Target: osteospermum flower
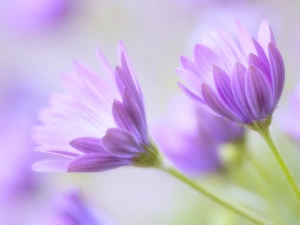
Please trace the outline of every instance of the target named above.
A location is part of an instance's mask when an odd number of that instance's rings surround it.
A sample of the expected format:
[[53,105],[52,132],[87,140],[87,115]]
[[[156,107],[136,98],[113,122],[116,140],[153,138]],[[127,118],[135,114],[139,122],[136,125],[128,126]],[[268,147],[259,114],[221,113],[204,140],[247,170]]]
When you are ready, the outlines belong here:
[[274,38],[270,27],[268,21],[263,21],[259,30],[257,39],[252,38],[238,21],[237,24],[240,47],[237,46],[231,38],[221,31],[217,30],[204,36],[201,44],[196,45],[194,49],[194,58],[193,60],[183,56],[181,59],[182,68],[177,70],[177,74],[188,84],[189,88],[180,83],[181,89],[191,98],[197,102],[204,108],[217,115],[228,119],[239,124],[246,125],[254,129],[258,124],[266,126],[269,126],[272,114],[277,105],[283,90],[285,75],[283,60],[275,44]]
[[222,166],[219,150],[220,145],[229,142],[233,142],[243,139],[244,128],[232,122],[216,116],[204,110],[196,104],[183,96],[178,96],[173,100],[167,117],[162,119],[153,133],[155,136],[157,143],[164,154],[182,171],[190,175],[196,175],[216,171]]
[[[41,112],[40,119],[44,125],[36,128],[34,132],[34,139],[40,145],[36,150],[63,157],[60,159],[49,160],[35,164],[34,168],[38,170],[53,170],[74,172],[79,171],[83,172],[102,171],[128,165],[135,165],[145,167],[158,165],[160,162],[157,151],[151,142],[148,135],[146,119],[142,94],[122,43],[119,43],[119,55],[120,65],[113,71],[101,53],[98,50],[99,61],[106,78],[100,76],[91,71],[80,63],[74,62],[75,74],[66,74],[62,76],[63,86],[67,94],[56,94],[51,97],[50,103],[51,107]],[[116,86],[112,85],[114,77]]]

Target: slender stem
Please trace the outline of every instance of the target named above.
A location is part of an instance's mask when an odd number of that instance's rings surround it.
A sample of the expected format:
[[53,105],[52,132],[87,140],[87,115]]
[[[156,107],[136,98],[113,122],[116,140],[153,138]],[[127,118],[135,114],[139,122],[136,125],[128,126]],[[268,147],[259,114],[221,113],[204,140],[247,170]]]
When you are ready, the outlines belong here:
[[258,131],[266,142],[271,150],[278,163],[285,175],[295,193],[299,201],[300,201],[300,192],[297,186],[296,182],[286,164],[281,156],[279,151],[276,147],[272,139],[268,128],[259,130]]
[[225,207],[255,223],[256,224],[270,225],[274,225],[275,224],[271,222],[254,213],[247,209],[241,206],[235,205],[233,203],[218,196],[214,193],[209,190],[198,184],[181,173],[173,168],[164,168],[162,167],[158,169],[160,169],[182,181],[200,193],[206,196],[221,205]]

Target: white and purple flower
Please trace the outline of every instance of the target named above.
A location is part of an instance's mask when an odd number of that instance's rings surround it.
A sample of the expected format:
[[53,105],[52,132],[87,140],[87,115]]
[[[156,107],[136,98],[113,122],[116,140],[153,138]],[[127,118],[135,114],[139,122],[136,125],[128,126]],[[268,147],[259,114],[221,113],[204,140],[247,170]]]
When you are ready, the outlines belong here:
[[[40,119],[44,125],[35,128],[34,135],[35,142],[40,145],[37,150],[62,157],[60,159],[48,160],[36,164],[34,168],[38,170],[52,170],[74,172],[89,172],[102,171],[128,165],[135,165],[145,167],[154,166],[160,162],[158,154],[156,149],[149,139],[144,106],[142,94],[138,83],[136,79],[123,44],[119,43],[119,55],[120,65],[113,70],[107,62],[100,51],[98,51],[99,60],[102,70],[106,76],[105,78],[94,73],[85,66],[78,62],[74,62],[75,74],[66,74],[62,76],[63,86],[67,94],[56,94],[51,97],[50,102],[51,107],[42,111],[40,115]],[[116,88],[113,84],[115,78]]]
[[256,129],[251,125],[260,123],[269,126],[273,112],[276,108],[279,100],[282,93],[285,79],[285,73],[283,61],[280,53],[276,47],[273,35],[270,27],[268,21],[263,21],[260,27],[257,40],[251,37],[238,21],[237,24],[240,47],[237,46],[232,39],[223,32],[219,30],[206,34],[203,38],[201,44],[197,44],[194,49],[194,58],[190,59],[184,56],[181,57],[182,68],[176,70],[177,73],[188,86],[188,89],[184,84],[179,84],[182,90],[192,99],[199,103],[200,106],[214,114],[232,121]]

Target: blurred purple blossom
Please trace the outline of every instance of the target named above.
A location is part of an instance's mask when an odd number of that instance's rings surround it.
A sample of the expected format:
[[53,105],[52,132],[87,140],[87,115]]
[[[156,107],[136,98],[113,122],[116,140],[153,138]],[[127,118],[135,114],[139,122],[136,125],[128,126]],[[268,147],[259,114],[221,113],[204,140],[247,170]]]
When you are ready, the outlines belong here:
[[116,223],[102,212],[99,210],[86,204],[79,191],[70,191],[63,195],[59,196],[46,213],[42,213],[38,218],[34,219],[34,224],[53,225],[115,225]]
[[1,16],[3,24],[13,30],[30,31],[46,27],[53,24],[61,19],[65,16],[69,9],[69,5],[71,4],[71,0],[3,0],[0,5],[0,10],[2,17]]
[[[40,114],[40,119],[44,125],[35,128],[34,135],[35,141],[40,145],[37,150],[62,157],[60,159],[48,160],[35,164],[34,169],[39,170],[61,171],[78,172],[89,172],[102,171],[128,165],[151,166],[157,163],[158,157],[156,150],[150,141],[148,135],[146,119],[142,94],[138,83],[136,79],[123,44],[119,43],[119,62],[121,66],[117,66],[114,72],[100,51],[98,51],[98,56],[101,67],[106,77],[102,77],[88,69],[87,67],[78,62],[74,62],[75,74],[66,74],[62,76],[63,85],[67,94],[56,94],[51,96],[50,103],[50,108],[44,109]],[[116,87],[112,84],[115,78]]]
[[154,131],[154,135],[162,151],[179,169],[188,174],[193,175],[215,171],[221,167],[221,162],[218,150],[221,144],[228,142],[233,142],[243,138],[244,128],[224,119],[215,116],[199,107],[195,103],[183,96],[178,96],[173,100],[167,117],[163,118]]
[[229,36],[223,32],[219,30],[209,33],[203,36],[201,44],[197,44],[194,49],[194,60],[184,56],[181,57],[182,68],[176,70],[177,74],[188,84],[189,88],[180,83],[180,86],[184,93],[197,102],[203,108],[218,116],[228,119],[239,124],[250,125],[256,122],[261,122],[270,118],[277,105],[283,90],[285,75],[284,64],[280,53],[276,47],[273,35],[270,27],[268,21],[263,21],[260,27],[257,40],[253,39],[238,21],[237,23],[238,35],[241,48],[239,48]]
[[300,142],[300,126],[297,125],[300,120],[300,113],[299,115],[300,109],[300,84],[298,84],[294,90],[289,98],[288,104],[283,115],[282,113],[278,119],[279,124],[284,131],[290,136],[297,141]]
[[[25,199],[33,195],[38,183],[37,175],[31,171],[31,165],[36,159],[34,152],[32,152],[33,145],[30,134],[32,126],[36,124],[36,116],[37,110],[41,105],[41,92],[34,84],[30,84],[19,77],[14,77],[16,81],[10,80],[4,81],[0,89],[0,141],[1,145],[0,156],[0,214],[1,222],[8,224],[18,224],[11,221],[21,221],[21,215],[18,208],[24,204]],[[10,216],[13,214],[18,216]]]

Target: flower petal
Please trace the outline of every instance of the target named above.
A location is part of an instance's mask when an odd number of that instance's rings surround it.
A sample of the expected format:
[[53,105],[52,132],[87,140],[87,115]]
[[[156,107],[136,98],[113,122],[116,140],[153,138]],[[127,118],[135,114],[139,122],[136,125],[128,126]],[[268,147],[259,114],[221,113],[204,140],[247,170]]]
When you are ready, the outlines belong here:
[[68,166],[68,172],[97,172],[104,171],[120,167],[121,166],[129,165],[132,163],[127,159],[121,158],[114,156],[105,154],[97,153],[92,153],[90,154],[86,154],[78,157],[71,161]]
[[107,153],[101,144],[101,140],[100,138],[90,137],[80,137],[82,138],[77,138],[71,141],[70,144],[73,147],[83,153],[98,153],[100,152],[105,153],[105,152]]
[[136,78],[135,71],[134,73],[133,67],[127,53],[124,45],[122,41],[120,41],[119,44],[118,48],[119,62],[123,69],[129,74],[130,74],[135,84],[140,95],[142,94],[139,84]]
[[123,68],[117,67],[116,66],[115,75],[116,83],[118,87],[119,91],[122,96],[124,95],[124,89],[127,89],[127,91],[130,96],[138,106],[143,116],[144,118],[145,116],[145,114],[143,101],[142,97],[138,91],[137,87],[133,80],[131,74],[130,76],[128,68],[124,70]]
[[266,52],[268,52],[268,47],[269,43],[273,44],[275,47],[275,40],[270,26],[267,20],[264,20],[261,24],[258,32],[258,36],[257,39],[259,43],[265,51]]
[[127,112],[127,119],[131,121],[130,122],[135,128],[137,130],[138,136],[141,142],[145,144],[149,144],[148,138],[147,135],[147,126],[146,119],[144,116],[143,110],[140,107],[137,102],[133,100],[133,99],[130,95],[127,88],[125,88],[122,96],[123,104]]
[[70,163],[70,160],[56,159],[58,160],[48,160],[40,161],[34,164],[32,167],[33,170],[39,172],[67,172],[67,168],[69,163]]
[[134,153],[143,151],[143,150],[140,145],[132,134],[127,131],[123,129],[117,128],[112,128],[108,129],[105,136],[101,138],[101,142],[103,147],[109,152],[113,154],[123,155],[126,156],[130,156],[134,155]]
[[[236,102],[244,113],[246,115],[250,118],[253,118],[253,115],[250,107],[248,101],[246,94],[245,85],[245,80],[246,68],[240,63],[236,63],[232,72],[231,81],[231,86],[233,95]],[[251,122],[251,119],[250,119],[246,122]]]
[[250,54],[248,53],[252,53],[256,54],[256,50],[255,48],[251,37],[245,28],[241,25],[239,21],[236,21],[238,30],[238,36],[241,47],[246,57]]
[[243,55],[241,51],[232,39],[225,33],[219,30],[217,30],[218,35],[230,49],[235,56],[238,62],[245,64],[246,63],[246,59],[244,55]]
[[264,119],[270,114],[270,110],[273,97],[272,91],[268,81],[264,74],[263,74],[261,70],[256,67],[252,66],[251,66],[247,69],[246,76],[246,93],[249,104],[253,113],[259,121],[260,120]]
[[217,91],[220,97],[224,102],[238,117],[243,119],[245,121],[247,120],[245,115],[243,115],[243,114],[237,105],[233,96],[230,83],[230,79],[226,72],[219,67],[218,66],[214,66],[213,72],[214,74],[214,78]]
[[274,96],[274,103],[273,107],[275,108],[277,105],[280,97],[282,93],[285,81],[285,70],[283,60],[280,53],[276,47],[272,44],[269,44],[268,48],[269,52],[269,56],[271,72],[272,76],[272,85]]
[[193,73],[194,74],[198,76],[200,76],[199,71],[198,73],[198,69],[194,62],[192,60],[185,56],[181,56],[180,59],[181,64],[183,68],[184,69]]
[[268,69],[269,71],[270,69],[270,67],[268,58],[267,54],[268,56],[268,51],[265,51],[259,43],[254,39],[252,39],[254,45],[257,52],[257,55],[260,59],[266,66]]
[[243,123],[243,121],[228,108],[228,107],[217,95],[209,86],[204,83],[203,82],[202,89],[204,99],[206,102],[219,116],[224,117],[237,123]]
[[209,112],[217,116],[219,116],[216,112],[211,109],[204,100],[195,94],[183,85],[184,84],[179,83],[178,84],[180,88],[184,93],[185,94],[190,98],[200,105],[200,107]]
[[136,130],[130,120],[126,110],[122,102],[115,100],[112,107],[112,112],[114,120],[117,126],[117,127],[122,128],[126,130],[131,133],[136,133],[137,136],[139,134],[135,132],[137,131]]
[[[220,67],[226,71],[226,72],[230,72],[232,69],[233,64],[240,60],[236,57],[237,53],[233,52],[226,42],[222,39],[217,31],[213,31],[203,36],[202,41],[202,43],[209,47],[212,51],[216,53],[217,57],[216,58],[212,63]],[[212,66],[210,66],[210,71],[212,68]],[[211,70],[210,73],[212,72]]]
[[195,46],[194,50],[194,54],[195,62],[196,62],[198,66],[198,70],[197,71],[201,78],[202,77],[204,79],[210,76],[206,76],[212,73],[212,69],[213,65],[217,64],[219,60],[218,57],[211,49],[204,45],[199,44]]
[[[195,92],[201,96],[202,96],[202,94],[200,90],[199,92],[199,87],[201,87],[203,82],[203,79],[201,79],[197,76],[191,72],[183,69],[176,69],[175,71],[179,77],[193,89],[193,92]],[[209,82],[212,84],[213,84],[213,82]]]
[[257,56],[251,53],[250,53],[248,57],[248,62],[249,66],[254,66],[260,69],[266,77],[269,82],[270,85],[272,85],[272,79],[270,70],[268,68],[264,62]]

